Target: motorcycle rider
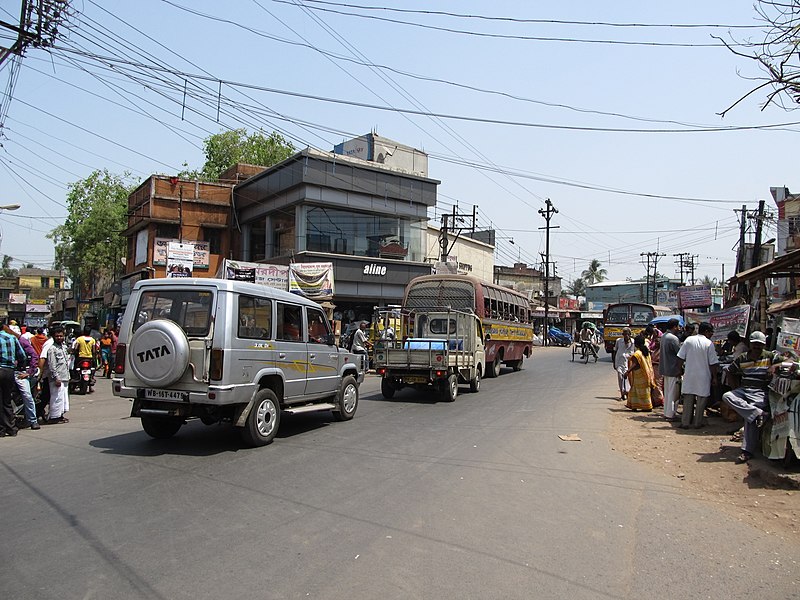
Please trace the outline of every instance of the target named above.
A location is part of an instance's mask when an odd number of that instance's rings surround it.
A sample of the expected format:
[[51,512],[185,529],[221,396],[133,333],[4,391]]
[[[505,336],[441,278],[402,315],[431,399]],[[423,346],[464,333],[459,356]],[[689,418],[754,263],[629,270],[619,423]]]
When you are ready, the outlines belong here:
[[74,368],[78,370],[81,359],[88,359],[91,363],[92,370],[96,367],[97,353],[98,342],[91,336],[91,327],[87,325],[83,330],[83,335],[76,338],[72,345],[73,354],[75,355]]

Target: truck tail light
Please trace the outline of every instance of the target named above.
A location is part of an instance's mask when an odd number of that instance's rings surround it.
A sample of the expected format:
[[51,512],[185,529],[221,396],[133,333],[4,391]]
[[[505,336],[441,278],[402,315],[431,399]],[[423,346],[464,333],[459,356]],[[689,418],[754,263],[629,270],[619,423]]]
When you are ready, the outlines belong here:
[[211,380],[218,381],[222,380],[223,374],[224,350],[221,348],[212,348],[210,361],[209,376]]
[[118,343],[116,349],[115,358],[114,373],[121,375],[125,373],[126,345],[122,343]]
[[382,368],[378,368],[376,372],[379,375],[383,375],[386,373],[386,369],[381,367]]

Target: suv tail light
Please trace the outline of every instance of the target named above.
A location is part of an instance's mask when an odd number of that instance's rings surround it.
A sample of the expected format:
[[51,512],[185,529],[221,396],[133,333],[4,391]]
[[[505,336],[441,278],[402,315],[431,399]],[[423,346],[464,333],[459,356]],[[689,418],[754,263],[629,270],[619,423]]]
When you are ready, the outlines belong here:
[[224,350],[220,348],[212,348],[211,352],[209,374],[210,379],[216,381],[222,380],[223,374]]
[[115,357],[114,374],[125,374],[126,345],[118,342],[116,350]]

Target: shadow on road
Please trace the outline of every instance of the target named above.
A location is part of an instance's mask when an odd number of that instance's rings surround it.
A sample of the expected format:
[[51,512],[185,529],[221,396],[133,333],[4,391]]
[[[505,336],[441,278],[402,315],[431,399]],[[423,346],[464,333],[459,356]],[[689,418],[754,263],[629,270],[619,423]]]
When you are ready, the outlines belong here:
[[[238,429],[229,424],[218,424],[207,426],[198,421],[193,420],[182,427],[174,437],[164,440],[158,440],[151,438],[143,431],[128,433],[95,439],[89,442],[90,446],[101,449],[103,453],[142,457],[168,455],[197,456],[206,456],[251,449],[242,443]],[[281,439],[289,438],[327,427],[333,420],[330,412],[324,411],[317,413],[298,415],[282,414],[280,426],[276,438]]]

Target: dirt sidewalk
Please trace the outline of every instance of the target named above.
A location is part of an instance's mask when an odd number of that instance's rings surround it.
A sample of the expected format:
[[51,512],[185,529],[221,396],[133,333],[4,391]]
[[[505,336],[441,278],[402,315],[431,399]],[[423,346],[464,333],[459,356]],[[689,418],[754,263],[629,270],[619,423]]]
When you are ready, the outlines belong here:
[[730,423],[715,415],[708,416],[708,425],[698,430],[681,430],[677,423],[666,422],[659,407],[650,413],[628,411],[622,402],[606,397],[612,415],[609,437],[613,449],[668,475],[680,481],[684,494],[710,502],[736,519],[747,522],[765,531],[787,539],[800,539],[800,471],[786,472],[782,466],[759,456],[744,464],[736,464],[735,459],[740,451],[740,442],[731,440],[731,431],[742,423]]

